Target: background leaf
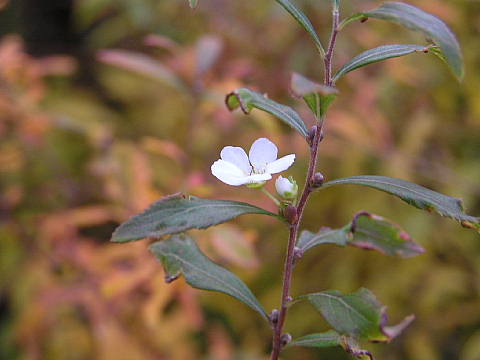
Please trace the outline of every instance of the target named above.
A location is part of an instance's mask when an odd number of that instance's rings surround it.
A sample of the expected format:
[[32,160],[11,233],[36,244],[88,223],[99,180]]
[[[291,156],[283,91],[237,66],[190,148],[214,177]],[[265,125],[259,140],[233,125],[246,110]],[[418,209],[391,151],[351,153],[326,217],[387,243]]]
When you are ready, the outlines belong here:
[[325,51],[321,43],[321,41],[314,28],[312,24],[305,14],[299,9],[289,0],[276,0],[286,11],[290,13],[295,20],[309,33],[322,57],[325,55]]
[[342,67],[335,75],[333,80],[335,82],[344,75],[354,70],[367,65],[389,59],[406,55],[417,52],[428,52],[430,46],[410,45],[385,45],[372,49],[368,50],[358,55],[344,65]]
[[201,229],[222,223],[238,216],[245,214],[259,214],[268,215],[276,217],[277,215],[246,203],[240,202],[221,200],[209,200],[191,196],[187,198],[181,195],[174,195],[162,199],[153,204],[146,210],[140,214],[133,217],[118,227],[113,234],[111,241],[116,242],[125,242],[137,240],[149,237],[157,238],[164,235],[182,232],[194,228]]
[[164,267],[166,275],[166,282],[173,281],[181,275],[185,277],[187,283],[196,288],[201,289],[221,292],[231,296],[241,301],[259,313],[263,318],[267,319],[267,315],[262,306],[247,286],[236,275],[214,263],[203,254],[192,239],[183,233],[179,235],[175,235],[164,241],[156,242],[150,246],[150,250],[160,261]]
[[357,176],[334,180],[324,184],[322,188],[337,185],[346,185],[350,184],[366,186],[386,192],[396,196],[400,198],[409,204],[421,209],[429,211],[434,211],[443,216],[457,220],[465,227],[474,229],[480,232],[480,218],[468,215],[464,213],[462,202],[460,199],[444,195],[407,181],[399,179],[381,176],[372,176],[366,175],[364,176]]
[[372,292],[364,287],[355,292],[350,294],[344,294],[339,291],[333,290],[303,296],[300,298],[307,298],[311,303],[323,316],[331,326],[341,334],[349,336],[355,339],[377,342],[388,342],[393,338],[392,335],[398,336],[402,330],[409,325],[414,318],[411,316],[402,321],[396,332],[386,333],[384,330],[386,319],[385,307],[380,304]]
[[421,32],[434,41],[441,49],[446,61],[457,78],[462,79],[464,75],[464,66],[460,47],[455,36],[444,22],[438,18],[428,13],[409,4],[398,2],[387,2],[378,8],[370,11],[355,14],[343,21],[342,26],[343,26],[354,20],[369,18],[374,18],[393,22],[412,30]]
[[227,95],[226,100],[227,107],[231,110],[233,110],[240,107],[245,114],[249,114],[253,107],[271,114],[284,121],[288,125],[298,131],[302,136],[307,137],[308,133],[308,129],[298,113],[290,107],[278,103],[259,93],[246,88],[240,88]]

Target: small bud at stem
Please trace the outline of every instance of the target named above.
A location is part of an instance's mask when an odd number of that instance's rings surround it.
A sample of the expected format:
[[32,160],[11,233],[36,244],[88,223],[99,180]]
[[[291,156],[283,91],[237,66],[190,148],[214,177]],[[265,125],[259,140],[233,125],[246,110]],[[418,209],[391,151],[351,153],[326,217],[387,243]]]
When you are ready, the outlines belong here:
[[284,209],[284,216],[288,223],[293,224],[297,221],[298,218],[297,209],[296,207],[290,204]]
[[318,188],[322,186],[325,180],[324,175],[319,172],[315,173],[312,179],[311,186],[314,188]]
[[282,348],[286,346],[286,345],[292,341],[292,336],[290,334],[286,333],[281,336],[281,346]]

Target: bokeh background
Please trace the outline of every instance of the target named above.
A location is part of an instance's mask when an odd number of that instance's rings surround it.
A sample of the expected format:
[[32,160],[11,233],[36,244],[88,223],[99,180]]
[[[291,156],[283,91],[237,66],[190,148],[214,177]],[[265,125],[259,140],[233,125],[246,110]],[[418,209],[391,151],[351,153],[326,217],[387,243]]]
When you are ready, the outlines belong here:
[[[265,359],[270,345],[270,328],[244,305],[224,295],[192,290],[181,280],[165,285],[162,268],[147,250],[148,240],[122,245],[108,243],[112,231],[121,222],[164,195],[182,191],[202,197],[243,200],[275,211],[273,205],[256,190],[224,186],[209,173],[210,166],[225,145],[249,147],[253,140],[264,135],[278,144],[281,154],[297,153],[297,162],[287,173],[302,181],[307,164],[305,141],[278,121],[256,110],[249,117],[225,110],[224,94],[245,85],[267,93],[275,100],[292,105],[312,124],[305,105],[289,96],[289,74],[294,70],[317,80],[322,78],[322,65],[306,33],[272,0],[253,1],[201,0],[197,10],[189,10],[186,0],[12,0],[1,0],[0,17],[0,359],[124,360]],[[431,55],[417,54],[355,71],[338,83],[341,95],[332,108],[320,154],[320,168],[328,179],[361,174],[379,174],[403,178],[463,199],[470,214],[480,215],[480,1],[413,0],[409,2],[442,17],[456,32],[464,50],[467,76],[459,85],[440,61]],[[383,193],[354,187],[338,187],[314,195],[306,214],[304,227],[314,231],[324,226],[344,226],[358,210],[368,210],[401,224],[428,252],[411,260],[392,259],[376,253],[326,246],[309,251],[296,269],[293,293],[298,294],[332,288],[350,292],[363,286],[371,289],[388,308],[392,323],[413,312],[418,317],[411,327],[389,345],[368,345],[381,360],[480,360],[480,237],[475,232],[459,227],[455,222],[416,210]],[[236,272],[249,285],[268,310],[279,305],[280,275],[287,234],[283,226],[262,217],[247,216],[193,235],[210,258]],[[372,20],[350,25],[340,34],[336,62],[337,67],[362,50],[387,43],[424,41],[421,36],[386,23]],[[328,329],[324,321],[306,303],[292,307],[286,328],[294,337]],[[326,42],[330,25],[329,1],[297,0]],[[297,348],[284,352],[283,359],[348,359],[341,349],[314,350]],[[379,1],[343,1],[343,15],[379,5]]]

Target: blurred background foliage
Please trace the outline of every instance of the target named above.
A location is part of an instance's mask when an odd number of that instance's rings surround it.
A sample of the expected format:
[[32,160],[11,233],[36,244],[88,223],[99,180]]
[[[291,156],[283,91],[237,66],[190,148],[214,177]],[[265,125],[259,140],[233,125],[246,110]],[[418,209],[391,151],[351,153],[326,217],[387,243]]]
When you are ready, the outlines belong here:
[[[295,152],[298,160],[288,173],[302,180],[307,166],[307,148],[297,134],[265,114],[255,111],[249,116],[228,113],[223,103],[225,93],[245,85],[267,93],[275,100],[293,105],[312,123],[304,105],[289,96],[289,77],[292,70],[320,80],[322,66],[307,35],[273,0],[251,1],[202,0],[198,9],[191,12],[185,0],[51,0],[41,3],[31,0],[1,0],[0,9],[0,359],[79,359],[264,360],[270,344],[270,328],[245,306],[224,295],[194,291],[181,280],[166,286],[161,267],[147,250],[148,240],[122,245],[108,243],[114,227],[164,195],[182,191],[204,197],[242,200],[275,210],[256,190],[230,187],[215,180],[209,171],[223,145],[248,146],[254,139],[266,135],[278,145],[282,155]],[[460,85],[434,56],[420,54],[375,65],[353,73],[338,83],[341,95],[332,108],[327,125],[327,137],[321,147],[320,166],[327,179],[360,174],[379,174],[403,178],[464,199],[469,212],[480,216],[480,70],[480,1],[414,0],[410,2],[443,18],[457,33],[464,50],[467,77]],[[351,292],[362,286],[370,288],[388,308],[393,322],[412,312],[418,316],[410,328],[390,345],[370,345],[380,360],[480,360],[480,243],[477,233],[458,227],[457,223],[418,211],[383,193],[341,186],[315,194],[305,217],[305,227],[314,231],[323,226],[343,226],[358,210],[368,210],[400,223],[428,252],[411,260],[397,260],[366,251],[327,246],[310,251],[296,268],[295,295],[330,288]],[[279,305],[280,277],[287,231],[273,221],[249,216],[193,235],[211,258],[236,272],[251,287],[268,310]],[[386,43],[423,41],[422,37],[389,24],[372,21],[350,25],[340,36],[336,60],[337,67],[362,50]],[[327,329],[327,324],[306,305],[293,306],[286,327],[295,337]],[[297,0],[325,39],[329,35],[329,1]],[[341,350],[289,349],[284,359],[348,359]],[[343,1],[344,15],[379,5],[379,1]]]

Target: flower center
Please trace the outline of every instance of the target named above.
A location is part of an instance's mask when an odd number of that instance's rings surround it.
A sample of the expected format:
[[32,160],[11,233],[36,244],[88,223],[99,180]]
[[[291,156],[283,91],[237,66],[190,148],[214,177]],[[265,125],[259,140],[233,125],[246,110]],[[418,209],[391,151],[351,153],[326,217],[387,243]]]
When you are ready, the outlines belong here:
[[266,171],[266,165],[268,164],[263,164],[259,167],[257,167],[252,165],[252,170],[251,175],[256,174],[264,174]]

